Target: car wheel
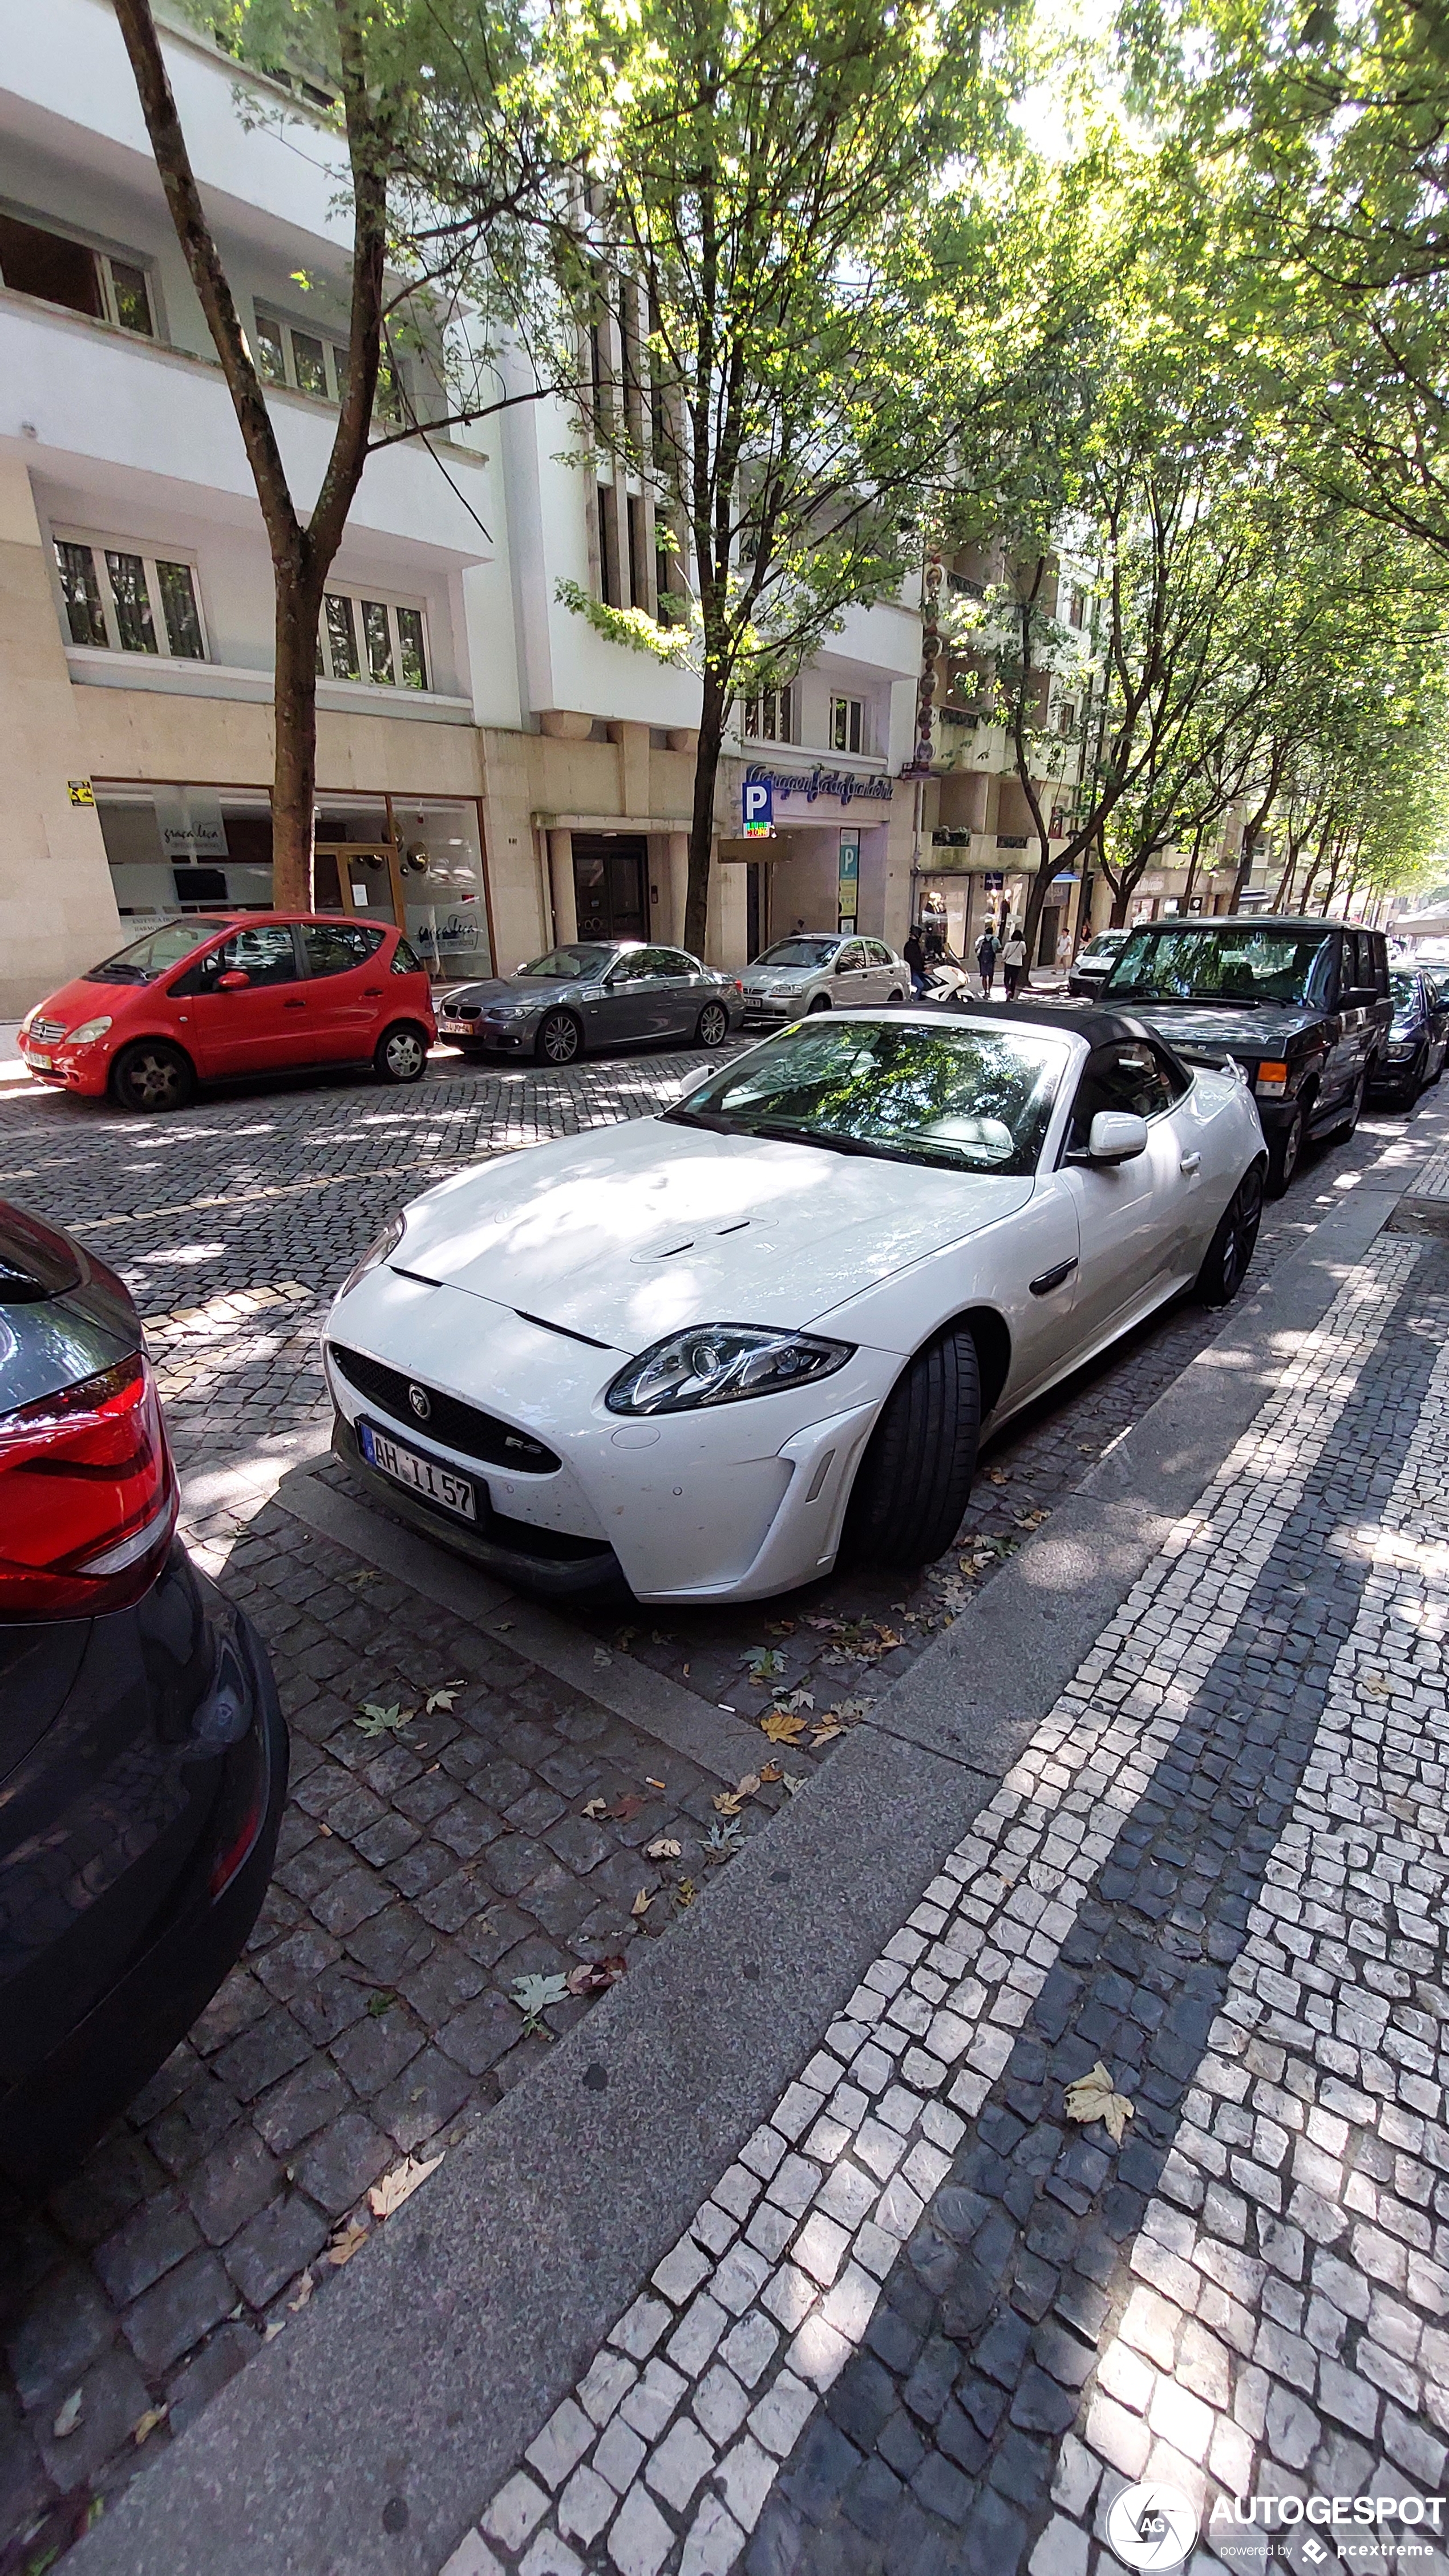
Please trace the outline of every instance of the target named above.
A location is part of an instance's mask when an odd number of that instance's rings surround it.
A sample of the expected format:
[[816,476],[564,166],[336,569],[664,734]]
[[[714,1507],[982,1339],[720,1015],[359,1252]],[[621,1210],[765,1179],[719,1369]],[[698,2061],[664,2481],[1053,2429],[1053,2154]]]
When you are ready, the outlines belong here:
[[1304,1117],[1302,1107],[1297,1107],[1286,1128],[1276,1131],[1269,1141],[1269,1154],[1266,1187],[1267,1196],[1277,1199],[1286,1193],[1300,1160],[1304,1131]]
[[374,1052],[373,1064],[379,1079],[392,1084],[407,1084],[420,1080],[426,1067],[427,1047],[424,1035],[412,1024],[398,1023],[384,1032]]
[[809,1003],[807,1015],[813,1015],[827,1011],[832,1007],[830,996],[823,993],[818,995]]
[[1428,1087],[1428,1052],[1426,1044],[1415,1058],[1406,1081],[1405,1091],[1407,1103],[1411,1107],[1416,1103],[1423,1090]]
[[1235,1297],[1249,1268],[1258,1236],[1263,1204],[1263,1169],[1259,1162],[1245,1176],[1218,1225],[1195,1284],[1195,1295],[1208,1307],[1226,1306]]
[[696,1031],[696,1042],[703,1046],[713,1048],[723,1043],[729,1034],[728,1013],[722,1004],[715,1002],[705,1005],[700,1014]]
[[140,1112],[162,1112],[183,1109],[194,1096],[196,1078],[193,1064],[181,1049],[160,1040],[141,1040],[126,1048],[118,1057],[112,1071],[110,1086],[114,1097],[121,1106]]
[[963,1516],[975,1467],[980,1421],[980,1387],[976,1347],[970,1332],[960,1328],[937,1335],[908,1363],[885,1402],[856,1477],[847,1518],[846,1546],[857,1562],[885,1566],[913,1566],[933,1561],[951,1544]]
[[579,1024],[569,1011],[557,1010],[546,1014],[539,1027],[535,1042],[535,1053],[538,1060],[552,1065],[563,1066],[573,1062],[583,1050]]

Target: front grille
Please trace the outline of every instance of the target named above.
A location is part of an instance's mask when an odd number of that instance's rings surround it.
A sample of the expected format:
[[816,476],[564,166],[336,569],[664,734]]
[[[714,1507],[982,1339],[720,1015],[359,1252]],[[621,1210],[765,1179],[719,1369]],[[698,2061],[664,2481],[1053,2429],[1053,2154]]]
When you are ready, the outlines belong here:
[[481,1006],[475,1002],[452,1002],[444,1000],[439,1005],[440,1016],[450,1019],[474,1020],[482,1016]]
[[[394,1422],[420,1432],[459,1454],[514,1471],[545,1474],[557,1471],[562,1461],[547,1446],[493,1416],[334,1341],[327,1346],[334,1365],[353,1387]],[[409,1402],[409,1390],[419,1386],[429,1402],[427,1414],[421,1417]]]
[[43,1019],[33,1019],[30,1024],[29,1035],[43,1042],[58,1040],[64,1035],[66,1023],[62,1021]]

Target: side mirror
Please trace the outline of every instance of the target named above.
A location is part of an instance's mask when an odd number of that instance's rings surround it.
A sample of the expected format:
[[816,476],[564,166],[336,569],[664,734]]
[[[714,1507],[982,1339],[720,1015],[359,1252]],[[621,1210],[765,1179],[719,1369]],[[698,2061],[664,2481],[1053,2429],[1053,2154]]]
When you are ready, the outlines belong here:
[[250,976],[245,970],[231,969],[223,973],[218,979],[216,990],[223,992],[232,992],[250,988]]
[[1094,1165],[1113,1166],[1141,1155],[1146,1149],[1148,1141],[1147,1125],[1142,1118],[1129,1113],[1103,1111],[1096,1114],[1092,1121],[1086,1159]]

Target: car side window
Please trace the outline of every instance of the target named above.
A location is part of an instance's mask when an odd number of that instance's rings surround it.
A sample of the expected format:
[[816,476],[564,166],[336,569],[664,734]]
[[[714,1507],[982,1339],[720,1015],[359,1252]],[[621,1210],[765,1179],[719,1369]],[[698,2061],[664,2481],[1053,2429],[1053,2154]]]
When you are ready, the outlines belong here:
[[375,955],[385,934],[380,927],[340,919],[321,923],[310,923],[302,925],[302,940],[310,976],[314,979],[329,977],[361,966]]
[[1383,933],[1374,933],[1369,935],[1374,970],[1372,980],[1381,996],[1387,995],[1389,989],[1387,943]]
[[663,951],[669,962],[668,972],[675,979],[699,979],[702,970],[699,961],[685,952]]
[[859,941],[850,944],[837,955],[834,970],[836,974],[857,971],[865,965],[865,953]]
[[641,948],[624,952],[615,958],[607,973],[607,980],[610,986],[616,987],[641,980],[647,972],[646,959],[649,952]]
[[1081,1075],[1074,1104],[1069,1146],[1084,1148],[1089,1143],[1092,1118],[1104,1111],[1123,1112],[1147,1119],[1159,1115],[1173,1105],[1186,1084],[1146,1042],[1116,1042],[1094,1050]]
[[423,962],[406,938],[400,936],[397,941],[391,965],[391,972],[398,974],[424,973]]
[[880,941],[868,940],[863,943],[869,964],[880,966],[889,966],[893,961],[889,952]]
[[290,924],[250,924],[200,960],[172,990],[179,995],[202,995],[216,991],[220,976],[233,971],[244,971],[253,987],[268,987],[298,981],[300,973]]

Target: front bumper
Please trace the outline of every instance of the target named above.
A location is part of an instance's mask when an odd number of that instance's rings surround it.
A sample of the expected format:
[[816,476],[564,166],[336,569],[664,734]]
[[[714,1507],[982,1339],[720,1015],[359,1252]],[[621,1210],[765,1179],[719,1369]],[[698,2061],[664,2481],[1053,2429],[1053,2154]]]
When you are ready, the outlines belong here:
[[68,1048],[62,1043],[49,1048],[34,1047],[23,1038],[19,1042],[19,1054],[33,1078],[52,1087],[73,1092],[81,1096],[100,1097],[105,1095],[112,1058],[102,1047]]
[[[855,1467],[901,1364],[899,1354],[862,1347],[839,1374],[814,1386],[708,1411],[638,1419],[608,1414],[603,1393],[629,1354],[585,1347],[468,1291],[407,1279],[384,1266],[363,1279],[329,1319],[328,1335],[543,1440],[561,1459],[556,1473],[502,1472],[383,1412],[329,1364],[338,1453],[401,1518],[488,1571],[555,1597],[622,1580],[639,1601],[660,1602],[765,1598],[817,1578],[834,1563]],[[365,1465],[355,1427],[364,1418],[442,1466],[470,1478],[489,1509],[476,1528]]]

